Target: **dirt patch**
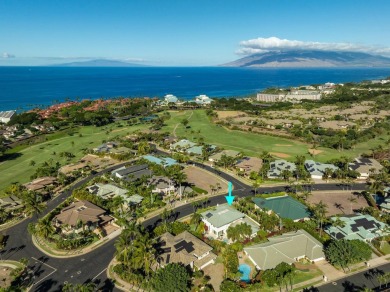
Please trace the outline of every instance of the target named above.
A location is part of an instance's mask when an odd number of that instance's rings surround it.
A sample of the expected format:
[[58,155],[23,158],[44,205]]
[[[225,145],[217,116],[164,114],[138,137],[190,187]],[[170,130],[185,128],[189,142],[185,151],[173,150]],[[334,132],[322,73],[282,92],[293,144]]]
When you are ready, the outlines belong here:
[[319,154],[323,152],[322,150],[312,149],[308,149],[308,151],[311,155],[315,155],[314,156]]
[[348,199],[352,197],[357,201],[352,203],[352,209],[358,209],[363,207],[367,207],[368,205],[366,201],[363,197],[359,196],[353,194],[353,191],[341,191],[343,190],[335,192],[313,192],[311,196],[308,197],[308,202],[312,205],[319,203],[321,201],[327,205],[327,212],[326,216],[352,214],[351,209],[351,203]]
[[290,147],[294,145],[289,144],[275,144],[275,146],[282,147]]
[[12,268],[0,265],[0,279],[1,279],[0,283],[0,287],[3,288],[9,287],[11,284],[13,277],[11,277],[11,273],[13,270]]
[[247,116],[245,112],[239,111],[217,111],[218,117],[220,119],[232,118],[236,117],[240,117]]
[[189,166],[183,171],[186,173],[188,182],[193,184],[198,187],[211,193],[211,189],[210,185],[216,186],[218,182],[219,183],[221,187],[220,191],[222,191],[226,192],[227,190],[227,183],[222,180],[216,176],[210,173],[209,172],[194,166]]
[[216,292],[220,291],[220,285],[224,279],[224,265],[221,263],[216,263],[218,264],[209,265],[203,269],[205,275],[207,275],[210,277],[210,281],[209,282],[213,287]]
[[271,155],[281,158],[288,158],[291,156],[289,155],[284,153],[276,152],[270,152]]

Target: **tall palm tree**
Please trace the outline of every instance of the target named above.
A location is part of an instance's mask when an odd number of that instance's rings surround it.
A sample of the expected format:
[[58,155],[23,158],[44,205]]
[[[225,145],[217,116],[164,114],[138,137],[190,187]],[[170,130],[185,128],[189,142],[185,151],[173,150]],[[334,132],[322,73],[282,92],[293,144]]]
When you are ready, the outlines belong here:
[[197,229],[200,222],[202,218],[201,214],[200,214],[196,212],[194,212],[191,217],[190,222],[190,224],[195,224],[196,228],[195,226],[195,230]]
[[157,261],[156,256],[157,253],[154,247],[155,243],[155,241],[151,239],[150,239],[148,235],[144,235],[137,239],[134,243],[135,246],[134,251],[134,255],[133,260],[137,268],[143,269],[148,279],[153,266]]
[[255,195],[257,195],[257,191],[260,185],[260,184],[257,180],[252,183],[252,187],[254,188]]
[[22,197],[23,203],[25,207],[25,211],[27,215],[37,215],[41,213],[45,208],[45,206],[41,201],[41,199],[39,195],[32,192],[25,192],[25,193]]
[[319,203],[315,204],[314,209],[314,213],[318,220],[319,220],[320,226],[320,236],[322,236],[322,228],[323,222],[326,217],[327,209],[328,206],[321,200]]

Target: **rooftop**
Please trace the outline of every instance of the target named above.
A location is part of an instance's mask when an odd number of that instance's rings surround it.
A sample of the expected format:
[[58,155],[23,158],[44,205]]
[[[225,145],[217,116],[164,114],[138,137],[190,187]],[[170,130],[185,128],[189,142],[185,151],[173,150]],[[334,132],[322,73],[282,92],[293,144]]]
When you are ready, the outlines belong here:
[[[344,227],[340,226],[334,226],[330,225],[325,228],[325,232],[326,232],[332,237],[336,239],[349,239],[347,240],[357,239],[366,241],[381,236],[390,234],[390,232],[386,231],[389,225],[379,221],[373,217],[369,215],[357,214],[359,215],[342,216],[338,217],[343,223],[344,221]],[[332,217],[333,222],[337,217]]]
[[331,169],[333,172],[337,170],[338,168],[338,167],[332,164],[326,164],[318,162],[316,162],[312,160],[306,160],[305,163],[305,167],[308,172],[312,175],[321,176],[324,174],[326,169]]
[[245,215],[232,207],[227,205],[219,205],[213,210],[209,210],[202,213],[201,214],[202,218],[207,221],[215,227],[218,228],[231,223],[241,218],[245,217]]
[[[169,233],[165,233],[159,237],[160,246],[161,252],[161,264],[164,265],[171,263],[182,263],[185,265],[190,265],[193,261],[196,267],[201,268],[197,264],[198,259],[203,256],[207,253],[211,252],[212,247],[207,244],[187,231],[185,231],[175,236]],[[212,257],[215,259],[217,255],[211,253]]]
[[324,258],[323,245],[304,230],[293,231],[282,235],[269,238],[269,241],[264,243],[245,247],[244,250],[250,257],[257,267],[263,270],[275,268],[279,263],[284,262],[291,264],[295,262],[297,258],[306,257],[310,260],[316,260]]
[[220,160],[223,155],[225,155],[231,157],[237,157],[240,153],[239,151],[231,150],[224,150],[220,152],[210,156],[210,159],[216,161]]
[[310,213],[305,205],[287,195],[283,196],[266,198],[260,198],[256,197],[251,200],[260,208],[268,210],[272,210],[274,213],[283,218],[287,218],[293,220],[298,220],[310,217]]
[[162,166],[166,167],[167,166],[171,166],[177,164],[177,162],[176,160],[169,157],[163,157],[159,158],[152,155],[145,155],[142,157],[150,162],[155,163]]

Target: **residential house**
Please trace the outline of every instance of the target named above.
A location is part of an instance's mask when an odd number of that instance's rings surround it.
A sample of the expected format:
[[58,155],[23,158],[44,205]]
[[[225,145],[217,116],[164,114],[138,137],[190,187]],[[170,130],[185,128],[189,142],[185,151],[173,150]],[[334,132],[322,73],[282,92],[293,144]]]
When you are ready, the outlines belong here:
[[138,151],[137,150],[133,150],[129,148],[125,147],[116,147],[118,148],[113,148],[108,152],[111,154],[119,155],[123,155],[127,154],[132,153],[135,155],[136,155]]
[[319,122],[319,127],[326,129],[341,130],[345,129],[349,129],[357,125],[355,124],[357,123],[345,121],[338,121],[333,120],[329,121]]
[[131,206],[140,204],[142,202],[143,198],[142,196],[136,195],[129,196],[127,195],[128,191],[111,184],[105,184],[97,183],[93,185],[86,188],[92,194],[94,194],[105,200],[109,200],[119,196],[123,199],[124,203],[124,208],[126,209]]
[[56,187],[58,184],[57,178],[55,177],[40,177],[28,183],[24,184],[24,185],[28,190],[37,192],[43,194],[44,194],[48,193],[48,189]]
[[53,222],[55,227],[60,228],[63,233],[69,233],[74,232],[76,233],[81,232],[86,229],[92,231],[99,227],[104,228],[106,225],[113,224],[114,218],[106,214],[105,210],[89,202],[90,201],[81,200],[73,203],[67,207],[63,208],[60,213],[53,218]]
[[349,240],[356,239],[369,242],[373,239],[390,234],[388,230],[388,225],[384,223],[379,221],[370,215],[356,214],[358,215],[348,215],[337,217],[332,217],[331,220],[333,221],[338,219],[342,221],[344,226],[336,226],[330,225],[324,228],[325,232],[329,234],[332,238],[337,239],[345,239]]
[[108,143],[103,143],[103,144],[98,146],[94,148],[93,149],[94,152],[99,153],[109,153],[112,149],[117,147],[118,145],[118,143],[114,142],[106,142]]
[[[203,148],[206,146],[204,145],[200,145],[198,146],[194,146],[187,149],[186,150],[187,153],[191,155],[199,155],[199,156],[203,154]],[[208,145],[208,151],[213,151],[217,147],[214,145]]]
[[67,175],[72,175],[73,173],[78,171],[83,172],[89,170],[90,168],[89,164],[86,162],[84,162],[80,161],[80,162],[73,164],[66,165],[62,166],[59,170],[59,174],[60,173]]
[[255,208],[258,208],[264,211],[272,212],[282,218],[290,219],[296,222],[302,220],[306,220],[310,218],[310,213],[307,207],[303,204],[288,195],[284,195],[284,196],[264,198],[255,197],[251,200],[255,203]]
[[16,211],[24,207],[22,200],[15,196],[11,195],[12,196],[4,197],[0,198],[0,208],[4,209],[5,212],[10,213],[14,213],[14,211]]
[[281,175],[284,170],[287,170],[291,172],[292,173],[296,170],[296,166],[295,164],[282,159],[278,159],[280,160],[276,160],[270,163],[270,168],[268,172],[267,173],[267,177],[273,179],[280,178]]
[[248,256],[258,270],[262,270],[273,269],[279,264],[283,262],[291,264],[305,258],[313,262],[325,259],[325,256],[323,250],[323,245],[317,240],[304,230],[296,230],[298,231],[289,232],[281,235],[268,238],[268,242],[263,243],[250,246],[244,248],[244,251]]
[[152,186],[154,188],[152,191],[153,193],[164,194],[166,195],[171,192],[174,192],[176,188],[175,189],[175,184],[172,180],[167,177],[163,176],[152,176],[154,177],[149,178],[147,184],[148,182],[148,186]]
[[185,231],[175,236],[169,233],[165,233],[158,238],[159,247],[160,253],[158,263],[162,267],[170,263],[180,263],[186,266],[190,266],[193,270],[194,268],[201,270],[207,266],[214,263],[217,256],[212,252],[213,248],[187,231]]
[[177,162],[176,160],[169,157],[159,157],[161,158],[151,155],[145,155],[141,157],[152,163],[155,163],[164,167],[171,166],[177,164]]
[[355,159],[352,163],[349,163],[349,169],[353,170],[359,173],[361,175],[357,178],[359,179],[366,179],[369,177],[370,173],[373,174],[377,174],[383,167],[378,161],[372,158],[371,158],[360,157]]
[[314,160],[306,160],[304,165],[305,165],[306,170],[310,173],[312,179],[322,179],[326,169],[330,169],[333,172],[337,170],[339,168],[338,167],[332,164],[328,164],[312,161]]
[[[390,213],[390,197],[386,197],[383,202],[379,205],[382,211],[388,213]],[[387,193],[388,193],[389,190],[387,190],[386,194]],[[387,188],[384,190],[389,189],[390,188],[388,188]]]
[[226,205],[219,205],[214,209],[206,211],[202,213],[201,212],[202,220],[205,224],[206,234],[213,238],[221,240],[227,240],[227,230],[230,226],[234,226],[240,224],[245,223],[249,224],[252,228],[252,233],[251,237],[255,236],[259,230],[258,224],[243,213],[242,213],[230,206]]
[[10,121],[13,116],[14,114],[15,116],[16,111],[0,111],[0,122],[6,124]]
[[196,143],[190,141],[186,139],[183,139],[179,141],[170,145],[170,150],[173,151],[185,151],[185,150],[190,148],[196,146]]
[[111,177],[114,178],[118,178],[125,181],[132,182],[133,182],[139,179],[143,176],[151,176],[153,172],[149,169],[147,164],[142,164],[140,165],[135,165],[128,167],[123,166],[113,171],[112,170]]
[[239,151],[231,150],[224,150],[222,151],[217,153],[210,156],[209,159],[210,162],[216,163],[220,160],[223,155],[225,155],[232,158],[238,158],[240,154],[240,152]]
[[92,194],[96,195],[101,198],[105,200],[108,200],[118,196],[123,197],[125,198],[128,191],[111,184],[107,184],[95,183],[94,185],[87,187],[87,190]]
[[248,174],[254,171],[255,172],[259,172],[262,166],[262,159],[255,157],[243,157],[236,162],[235,166],[237,169],[245,174]]

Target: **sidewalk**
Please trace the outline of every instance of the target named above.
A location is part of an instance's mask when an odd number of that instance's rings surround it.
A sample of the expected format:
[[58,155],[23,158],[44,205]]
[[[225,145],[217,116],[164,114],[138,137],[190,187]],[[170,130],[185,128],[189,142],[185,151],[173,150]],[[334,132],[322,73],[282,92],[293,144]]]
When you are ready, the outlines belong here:
[[46,240],[39,239],[35,236],[32,236],[32,240],[34,245],[41,251],[46,254],[52,257],[59,258],[63,258],[76,257],[90,252],[104,244],[120,235],[122,230],[120,227],[119,229],[115,231],[107,236],[95,242],[90,245],[80,248],[81,249],[69,250],[70,251],[64,250],[54,249],[47,244]]
[[113,270],[113,268],[118,262],[114,257],[112,261],[109,264],[106,270],[107,277],[114,280],[115,286],[117,288],[120,290],[128,292],[131,291],[147,292],[146,291],[140,288],[121,279]]

